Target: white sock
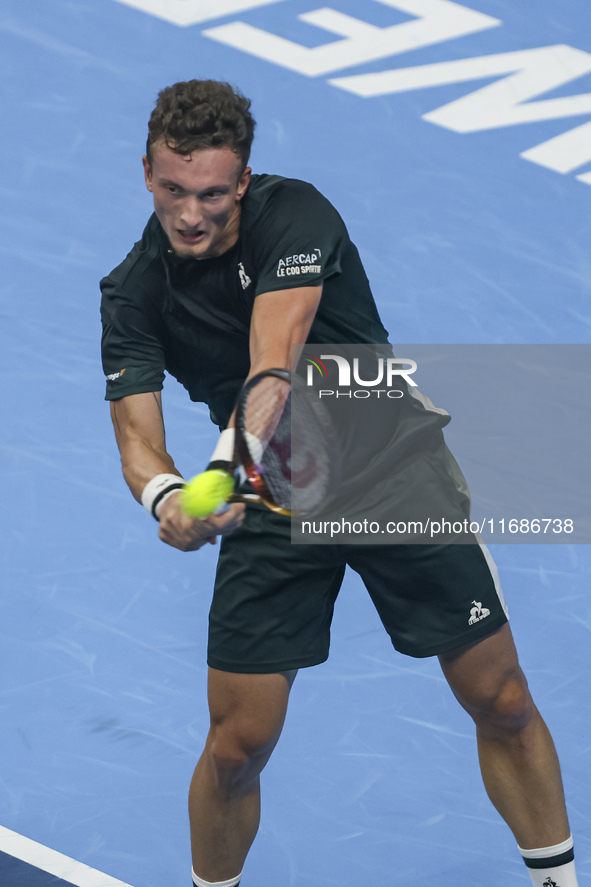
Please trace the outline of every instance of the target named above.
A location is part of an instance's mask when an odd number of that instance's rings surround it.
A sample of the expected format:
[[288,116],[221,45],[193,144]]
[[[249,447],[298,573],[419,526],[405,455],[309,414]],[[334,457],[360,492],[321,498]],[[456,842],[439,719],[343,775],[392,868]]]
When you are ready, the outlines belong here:
[[198,877],[192,869],[192,874],[194,887],[238,887],[242,874],[242,872],[235,877],[228,880],[214,882],[210,882]]
[[518,848],[528,869],[534,887],[578,887],[578,882],[575,870],[572,834],[568,839],[560,844],[549,847],[527,850]]

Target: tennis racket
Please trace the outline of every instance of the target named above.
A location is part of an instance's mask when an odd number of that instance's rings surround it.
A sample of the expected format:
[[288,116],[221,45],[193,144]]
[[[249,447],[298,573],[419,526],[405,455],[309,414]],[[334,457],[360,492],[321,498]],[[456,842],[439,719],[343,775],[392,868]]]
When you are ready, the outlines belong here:
[[255,493],[232,493],[228,502],[257,502],[282,515],[312,515],[319,512],[334,495],[340,476],[339,450],[330,419],[316,392],[306,390],[300,377],[283,369],[268,369],[252,377],[242,389],[236,407],[235,424],[234,465],[242,470]]

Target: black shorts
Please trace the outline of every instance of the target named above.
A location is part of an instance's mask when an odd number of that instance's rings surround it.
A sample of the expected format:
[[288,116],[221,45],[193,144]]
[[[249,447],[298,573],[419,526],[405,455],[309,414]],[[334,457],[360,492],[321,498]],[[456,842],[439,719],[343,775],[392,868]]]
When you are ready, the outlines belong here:
[[396,650],[418,658],[444,653],[494,633],[508,620],[495,565],[486,547],[478,544],[422,545],[303,545],[291,543],[290,519],[275,515],[263,507],[249,507],[242,529],[222,540],[210,618],[208,664],[215,669],[243,673],[271,673],[319,664],[328,658],[333,610],[347,564],[360,574]]

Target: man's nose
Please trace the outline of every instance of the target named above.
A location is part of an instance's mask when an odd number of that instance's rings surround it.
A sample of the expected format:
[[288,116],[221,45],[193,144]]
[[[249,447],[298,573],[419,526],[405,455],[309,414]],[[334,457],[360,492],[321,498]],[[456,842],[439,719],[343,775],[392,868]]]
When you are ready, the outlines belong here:
[[183,202],[181,217],[180,221],[183,228],[197,228],[202,220],[202,216],[200,204],[196,197],[187,197]]

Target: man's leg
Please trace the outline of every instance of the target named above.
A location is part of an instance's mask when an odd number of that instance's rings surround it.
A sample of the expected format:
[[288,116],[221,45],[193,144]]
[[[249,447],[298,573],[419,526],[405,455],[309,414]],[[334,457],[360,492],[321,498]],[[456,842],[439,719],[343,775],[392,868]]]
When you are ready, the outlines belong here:
[[475,721],[481,769],[486,790],[493,804],[511,829],[520,848],[526,850],[536,848],[552,848],[566,841],[570,835],[559,764],[552,739],[531,697],[525,677],[520,667],[511,632],[508,624],[493,635],[475,644],[439,657],[444,674],[459,702]]
[[205,749],[197,766],[191,783],[189,799],[193,869],[198,876],[208,882],[229,880],[240,874],[248,851],[257,832],[260,813],[260,796],[259,777],[279,738],[285,718],[289,692],[297,671],[274,674],[238,674],[210,669],[208,690],[211,724]]

